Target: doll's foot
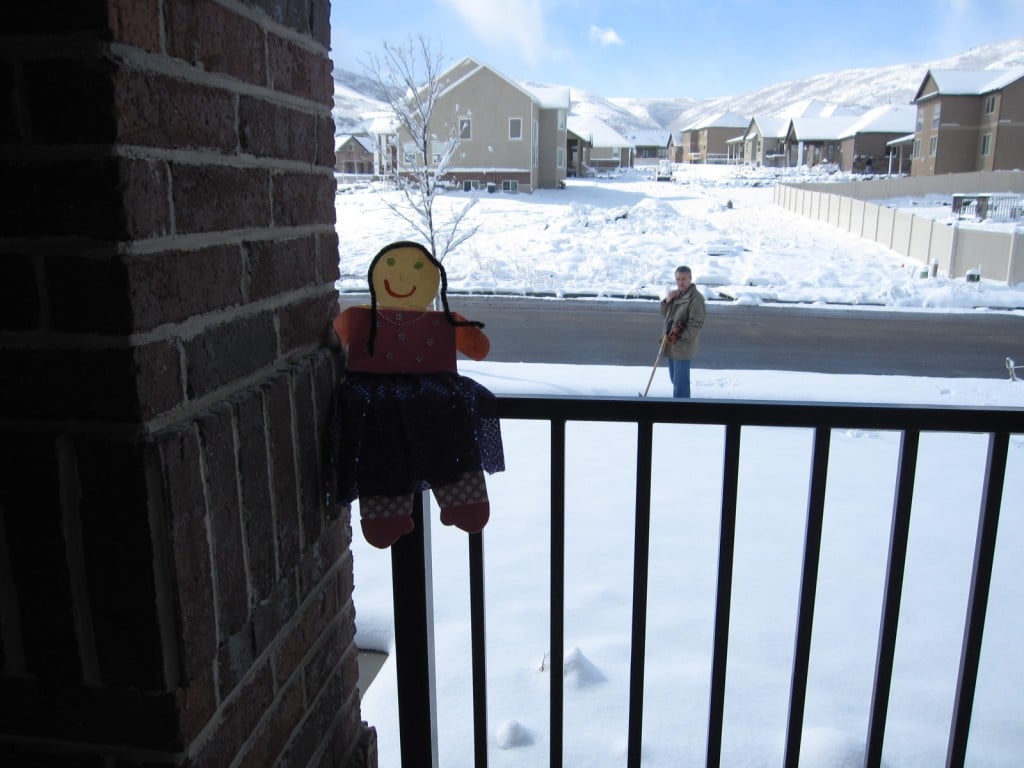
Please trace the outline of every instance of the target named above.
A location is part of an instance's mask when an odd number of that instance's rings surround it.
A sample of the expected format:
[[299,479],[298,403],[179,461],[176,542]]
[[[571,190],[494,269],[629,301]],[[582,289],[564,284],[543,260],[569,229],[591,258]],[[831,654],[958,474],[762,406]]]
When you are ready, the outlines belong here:
[[469,533],[476,533],[482,530],[489,518],[489,500],[469,503],[450,505],[441,509],[441,522],[446,525],[454,525]]
[[411,515],[396,515],[391,516],[361,519],[361,525],[364,537],[371,545],[384,550],[389,547],[403,535],[413,531],[414,523]]

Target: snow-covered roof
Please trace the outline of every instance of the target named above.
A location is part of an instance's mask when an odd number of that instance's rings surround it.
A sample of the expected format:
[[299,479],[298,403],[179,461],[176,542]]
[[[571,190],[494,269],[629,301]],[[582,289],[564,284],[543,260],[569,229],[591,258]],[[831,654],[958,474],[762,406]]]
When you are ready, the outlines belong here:
[[791,119],[789,118],[766,116],[755,116],[752,120],[752,124],[756,125],[762,136],[770,138],[785,138],[788,130]]
[[472,66],[463,76],[453,81],[445,87],[444,92],[448,92],[481,71],[486,70],[505,81],[511,86],[525,93],[542,108],[549,109],[570,109],[570,89],[566,87],[542,85],[525,82],[517,82],[506,76],[489,65],[483,64],[471,57],[465,57],[447,71],[450,72],[468,65]]
[[570,109],[570,91],[569,87],[545,85],[522,81],[518,85],[531,94],[541,107],[545,109]]
[[888,146],[895,146],[908,144],[912,144],[916,137],[914,133],[910,133],[891,140],[885,143]]
[[620,134],[603,121],[594,116],[585,116],[569,115],[567,119],[567,126],[568,130],[580,137],[586,139],[593,147],[629,147],[634,146],[630,140]]
[[818,118],[860,115],[865,111],[861,108],[838,104],[827,103],[815,98],[795,102],[783,109],[779,116],[785,118]]
[[354,139],[358,143],[369,153],[373,153],[375,149],[375,143],[373,139],[367,136],[357,136],[349,134],[343,134],[335,137],[335,151],[339,149],[347,142]]
[[708,128],[746,128],[749,124],[748,118],[733,112],[726,111],[708,116],[691,125],[684,129],[688,131],[701,130]]
[[379,115],[371,119],[367,131],[372,135],[389,135],[397,133],[397,123],[394,117],[389,115]]
[[929,70],[922,81],[914,100],[922,99],[922,90],[929,77],[936,83],[937,93],[928,95],[980,95],[1004,88],[1024,77],[1024,66],[1008,70]]
[[671,136],[671,132],[659,129],[638,129],[624,134],[624,137],[636,146],[650,146],[667,147]]
[[839,117],[801,117],[792,119],[792,130],[798,141],[835,141],[844,136],[851,125],[858,120],[858,116],[841,116]]
[[846,138],[863,133],[904,133],[914,130],[916,121],[917,109],[915,105],[891,104],[873,108],[855,120],[839,137]]

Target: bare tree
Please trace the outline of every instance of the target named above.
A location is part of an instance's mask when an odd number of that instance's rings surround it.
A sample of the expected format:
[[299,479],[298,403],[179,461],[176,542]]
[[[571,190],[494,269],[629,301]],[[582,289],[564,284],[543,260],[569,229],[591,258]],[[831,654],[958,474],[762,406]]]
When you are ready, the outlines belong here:
[[457,114],[447,120],[436,114],[439,97],[443,90],[444,58],[440,50],[434,51],[425,36],[420,35],[399,45],[384,42],[382,55],[370,54],[365,64],[367,74],[379,90],[378,98],[387,104],[395,129],[388,139],[388,149],[394,152],[396,162],[391,169],[392,180],[402,195],[398,202],[385,196],[384,203],[427,241],[434,256],[442,263],[446,255],[475,234],[476,227],[461,230],[467,214],[476,202],[475,196],[462,206],[455,206],[446,215],[439,215],[435,203],[441,188],[439,182],[446,174],[459,142]]

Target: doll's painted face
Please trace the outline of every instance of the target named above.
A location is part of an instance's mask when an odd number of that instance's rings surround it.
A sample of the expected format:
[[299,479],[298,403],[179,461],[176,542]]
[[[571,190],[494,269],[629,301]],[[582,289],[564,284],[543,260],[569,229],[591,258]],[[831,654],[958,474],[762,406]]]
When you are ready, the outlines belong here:
[[411,247],[400,247],[389,250],[377,260],[370,276],[378,307],[393,309],[425,310],[430,306],[438,292],[440,284],[440,272],[436,266],[421,250]]

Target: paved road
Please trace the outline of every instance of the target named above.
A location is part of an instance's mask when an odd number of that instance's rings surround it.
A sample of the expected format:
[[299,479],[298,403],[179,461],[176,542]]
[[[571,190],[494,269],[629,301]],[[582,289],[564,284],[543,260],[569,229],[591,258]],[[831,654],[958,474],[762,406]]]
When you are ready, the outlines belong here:
[[[1024,363],[1024,316],[1001,312],[951,313],[761,305],[751,306],[711,301],[695,368],[799,371],[984,378],[1006,378],[1006,356]],[[657,307],[653,301],[605,301],[585,299],[555,300],[451,295],[450,306],[464,316],[484,322],[492,345],[489,360],[504,362],[566,362],[586,364],[652,365],[657,352],[660,325]],[[342,306],[367,302],[366,294],[342,296]]]

